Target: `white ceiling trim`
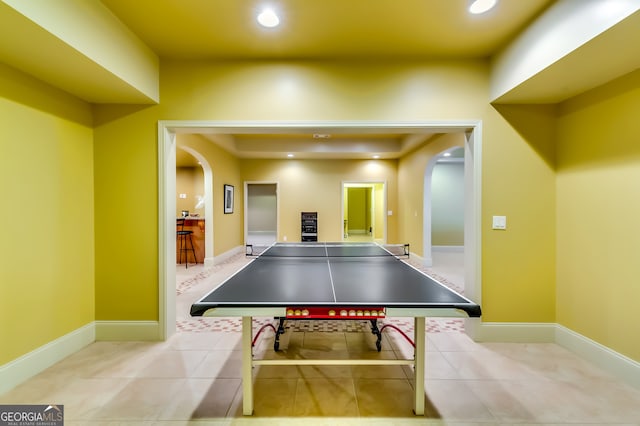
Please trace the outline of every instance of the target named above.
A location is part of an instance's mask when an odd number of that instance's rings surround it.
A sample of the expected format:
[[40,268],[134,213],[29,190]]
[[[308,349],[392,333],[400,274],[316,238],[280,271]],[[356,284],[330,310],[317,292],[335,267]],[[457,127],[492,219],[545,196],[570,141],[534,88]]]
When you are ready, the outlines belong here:
[[417,134],[424,133],[448,133],[472,130],[480,120],[476,119],[468,120],[436,121],[410,121],[402,122],[392,121],[268,121],[208,121],[162,120],[158,123],[170,131],[177,133],[228,134],[232,133],[241,134],[287,134],[310,133],[330,133],[334,134],[345,133],[379,134],[392,132]]

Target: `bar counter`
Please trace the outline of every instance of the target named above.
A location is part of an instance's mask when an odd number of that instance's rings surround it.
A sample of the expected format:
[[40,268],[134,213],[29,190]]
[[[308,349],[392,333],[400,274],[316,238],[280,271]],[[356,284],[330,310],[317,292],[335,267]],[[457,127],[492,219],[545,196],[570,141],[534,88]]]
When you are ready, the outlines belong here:
[[[203,217],[189,216],[185,218],[184,230],[189,230],[193,232],[191,236],[198,263],[203,263],[205,254],[205,221]],[[180,263],[179,243],[176,235],[176,263]],[[197,263],[193,258],[193,253],[190,251],[185,252],[189,263]],[[183,218],[179,217],[176,220]],[[183,255],[183,262],[184,260],[184,253]]]

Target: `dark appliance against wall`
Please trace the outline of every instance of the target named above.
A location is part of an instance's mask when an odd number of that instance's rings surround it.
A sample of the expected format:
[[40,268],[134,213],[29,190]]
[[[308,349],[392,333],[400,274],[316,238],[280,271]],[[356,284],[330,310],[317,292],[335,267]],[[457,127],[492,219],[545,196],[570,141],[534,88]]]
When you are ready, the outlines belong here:
[[317,212],[301,212],[301,242],[318,242],[317,219]]

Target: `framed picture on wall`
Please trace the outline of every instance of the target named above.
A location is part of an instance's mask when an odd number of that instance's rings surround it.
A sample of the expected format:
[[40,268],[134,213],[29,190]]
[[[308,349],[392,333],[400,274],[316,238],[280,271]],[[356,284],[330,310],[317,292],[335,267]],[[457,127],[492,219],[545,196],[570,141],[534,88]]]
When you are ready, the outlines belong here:
[[231,214],[233,213],[234,201],[234,186],[225,184],[224,187],[224,213],[227,214]]

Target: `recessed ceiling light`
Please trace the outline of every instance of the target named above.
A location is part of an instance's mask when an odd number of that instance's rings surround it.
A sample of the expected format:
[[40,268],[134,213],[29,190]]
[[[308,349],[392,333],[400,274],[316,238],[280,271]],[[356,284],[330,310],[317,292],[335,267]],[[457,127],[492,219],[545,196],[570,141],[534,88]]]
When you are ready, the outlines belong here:
[[372,158],[374,159],[378,159],[381,157],[378,155],[373,155]]
[[290,153],[288,154],[287,155],[288,158],[293,158],[294,156],[295,155]]
[[493,8],[497,4],[497,0],[470,0],[469,12],[473,14],[481,14],[486,12]]
[[257,20],[259,24],[265,27],[270,28],[278,26],[280,22],[279,18],[276,14],[272,9],[265,9],[257,16]]

